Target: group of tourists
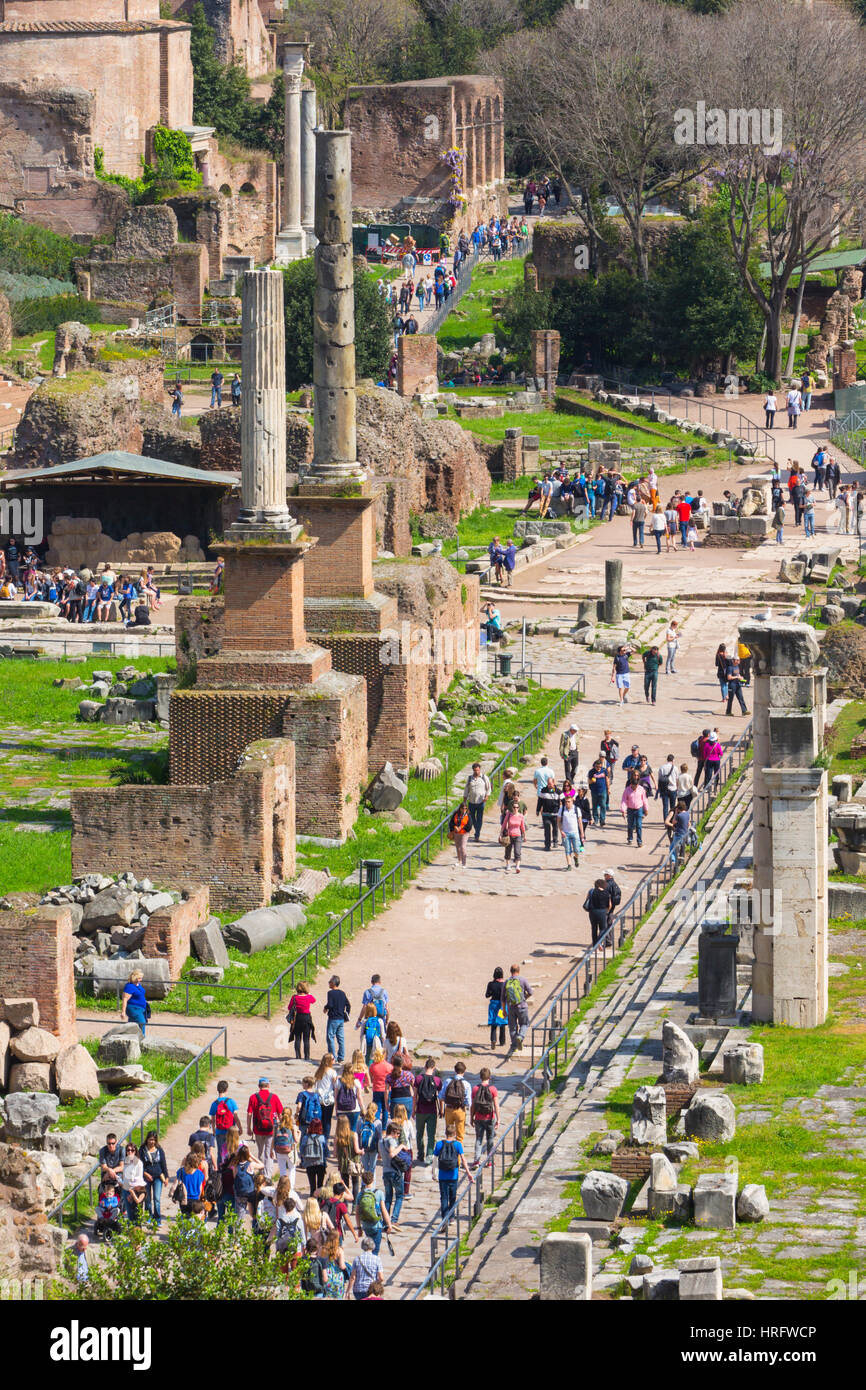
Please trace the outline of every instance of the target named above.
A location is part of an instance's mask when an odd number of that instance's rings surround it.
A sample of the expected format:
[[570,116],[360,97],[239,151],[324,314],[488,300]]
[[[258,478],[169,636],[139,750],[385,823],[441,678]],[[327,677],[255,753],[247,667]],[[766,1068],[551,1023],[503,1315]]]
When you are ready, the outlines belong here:
[[537,201],[539,216],[543,215],[547,205],[552,202],[559,207],[562,190],[561,181],[557,178],[552,179],[545,175],[538,179],[532,177],[528,179],[524,187],[523,198],[525,213],[527,217],[532,214],[534,205]]
[[[788,418],[789,428],[797,429],[799,415],[811,409],[815,378],[810,371],[805,369],[799,381],[793,380],[785,396],[785,408]],[[766,430],[774,429],[775,416],[778,410],[778,400],[775,390],[771,389],[766,393],[764,404]]]
[[57,605],[63,618],[75,624],[125,621],[127,626],[149,626],[151,612],[161,608],[161,593],[152,567],[143,568],[136,579],[129,575],[118,575],[110,564],[95,573],[88,568],[48,567],[31,546],[20,549],[13,538],[4,549],[0,545],[0,600],[24,602],[49,602]]
[[[807,470],[789,458],[784,476],[777,464],[773,465],[771,480],[772,525],[777,544],[783,543],[787,515],[785,501],[793,508],[794,526],[803,528],[805,538],[814,537],[816,533],[815,501],[818,493],[826,493],[827,500],[833,503],[835,515],[826,521],[826,531],[833,529],[839,534],[861,534],[864,527],[864,510],[866,506],[866,488],[853,484],[841,485],[841,470],[839,464],[828,452],[824,445],[820,443],[812,458],[813,480],[809,481]],[[831,519],[835,519],[835,528],[831,528]]]
[[[598,753],[587,770],[580,765],[578,726],[572,724],[561,735],[559,750],[563,765],[563,776],[559,782],[545,755],[532,775],[536,795],[535,814],[543,834],[543,853],[562,847],[566,870],[578,868],[591,831],[605,829],[613,796],[616,771],[620,759],[618,739],[606,729]],[[705,729],[690,747],[697,764],[693,775],[687,762],[677,762],[673,753],[655,773],[646,757],[635,744],[620,764],[626,780],[620,795],[619,813],[626,823],[627,843],[642,847],[644,823],[654,799],[661,800],[662,821],[670,844],[671,857],[676,863],[691,829],[690,802],[703,774],[705,784],[717,777],[723,750],[716,730]],[[448,832],[455,849],[455,868],[462,869],[468,866],[467,845],[481,839],[485,811],[493,795],[492,783],[479,762],[474,764],[466,781],[461,802],[450,817]],[[521,874],[523,853],[528,836],[528,805],[522,797],[515,768],[505,768],[496,805],[499,843],[503,848],[503,872]],[[668,662],[674,661],[679,639],[675,623],[669,632]],[[741,678],[738,658],[733,658],[729,688],[738,690]]]
[[694,549],[698,534],[697,517],[709,515],[709,504],[701,489],[677,489],[664,507],[658,489],[659,480],[655,468],[629,483],[615,468],[599,468],[595,476],[582,466],[570,476],[565,468],[557,468],[532,481],[523,515],[528,514],[537,503],[540,518],[575,515],[579,506],[585,509],[590,518],[610,521],[622,510],[631,517],[634,548],[644,548],[647,529],[656,541],[657,553],[661,553],[663,539],[666,551],[675,550],[677,534],[682,548]]
[[[399,1231],[403,1204],[411,1199],[413,1170],[434,1168],[443,1218],[453,1209],[461,1174],[469,1176],[490,1160],[501,1118],[500,1093],[487,1066],[472,1085],[463,1060],[444,1070],[433,1057],[414,1062],[380,975],[373,974],[356,1014],[337,974],[331,977],[323,1007],[327,1050],[303,1078],[293,1097],[281,1097],[264,1074],[242,1109],[226,1080],[218,1081],[217,1096],[188,1139],[188,1151],[179,1166],[170,1165],[156,1131],[149,1132],[141,1146],[110,1133],[99,1154],[100,1184],[95,1223],[96,1240],[113,1238],[122,1218],[161,1227],[166,1184],[179,1216],[191,1220],[249,1224],[287,1269],[306,1255],[303,1284],[316,1297],[382,1298],[385,1283],[380,1251],[384,1240],[393,1256],[392,1233]],[[514,964],[508,974],[496,966],[485,993],[492,1043],[508,1029],[515,1049],[522,1049],[532,988]],[[309,1060],[315,998],[301,981],[290,999],[287,1016],[297,1055]],[[124,1016],[146,1025],[138,971],[124,992]],[[467,1126],[474,1132],[474,1156],[467,1155]],[[348,1239],[358,1248],[352,1261],[343,1252]],[[345,1037],[354,1015],[355,1047]],[[308,1194],[298,1192],[301,1175],[305,1176]]]

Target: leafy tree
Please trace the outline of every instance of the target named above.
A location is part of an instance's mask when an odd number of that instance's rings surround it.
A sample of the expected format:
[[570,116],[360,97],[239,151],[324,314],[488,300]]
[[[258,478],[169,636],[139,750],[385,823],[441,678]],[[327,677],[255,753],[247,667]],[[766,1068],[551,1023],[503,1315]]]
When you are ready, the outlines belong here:
[[104,1246],[98,1261],[91,1262],[88,1282],[75,1284],[75,1251],[66,1251],[65,1272],[74,1285],[73,1291],[64,1290],[62,1296],[83,1301],[187,1301],[272,1299],[277,1291],[292,1301],[306,1298],[300,1287],[300,1269],[284,1273],[279,1260],[271,1257],[263,1239],[239,1227],[231,1228],[225,1221],[210,1227],[194,1218],[173,1220],[162,1237],[146,1222],[139,1225],[124,1221],[112,1240]]
[[756,350],[761,334],[761,316],[743,285],[727,232],[725,210],[717,204],[696,221],[673,233],[651,277],[656,345],[667,364],[696,372],[717,356],[743,356]]
[[532,330],[552,328],[552,302],[550,292],[534,290],[521,283],[506,298],[500,321],[503,328],[508,336],[510,351],[521,360],[528,360]]
[[[287,349],[286,373],[288,390],[313,380],[313,311],[315,287],[315,269],[313,259],[308,257],[292,263],[283,270]],[[377,288],[373,277],[365,273],[357,273],[354,287],[356,376],[380,378],[387,367],[392,348],[389,310]]]
[[652,295],[650,287],[624,270],[615,267],[594,281],[588,277],[557,283],[552,292],[553,317],[552,326],[560,330],[562,342],[561,362],[564,368],[576,365],[588,350],[595,361],[603,360],[620,365],[642,364],[652,360],[654,335],[650,312]]

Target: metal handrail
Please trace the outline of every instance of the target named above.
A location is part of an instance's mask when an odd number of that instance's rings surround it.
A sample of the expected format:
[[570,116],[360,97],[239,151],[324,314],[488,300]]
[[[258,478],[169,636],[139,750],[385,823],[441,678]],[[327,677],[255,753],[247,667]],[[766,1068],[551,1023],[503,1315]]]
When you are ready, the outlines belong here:
[[[224,1025],[216,1031],[176,1077],[132,1124],[119,1139],[118,1147],[121,1151],[135,1130],[139,1129],[139,1148],[144,1144],[145,1121],[155,1110],[156,1114],[155,1128],[158,1134],[160,1130],[160,1109],[168,1098],[170,1119],[174,1119],[174,1089],[182,1084],[184,1091],[184,1108],[189,1102],[189,1072],[194,1067],[196,1086],[199,1082],[199,1061],[207,1053],[209,1074],[214,1070],[213,1053],[214,1046],[222,1039],[223,1055],[227,1060],[227,1030]],[[84,1186],[88,1187],[88,1199],[92,1204],[94,1176],[102,1170],[98,1159],[85,1176],[46,1214],[49,1221],[62,1223],[64,1209],[71,1200],[73,1207],[73,1220],[78,1222],[78,1196]]]
[[[484,252],[476,251],[473,246],[470,259],[462,263],[456,286],[449,296],[419,330],[427,335],[435,335],[439,330],[450,313],[458,304],[471,285],[473,272],[484,256]],[[532,246],[532,235],[522,240],[514,253],[503,257],[502,261],[509,260],[523,259],[530,253]]]
[[[716,407],[713,402],[697,397],[672,396],[671,391],[656,387],[644,387],[630,380],[621,374],[615,372],[602,378],[603,384],[609,383],[615,387],[618,394],[634,394],[639,401],[643,395],[648,398],[652,406],[656,406],[656,400],[667,399],[667,412],[688,419],[692,410],[696,412],[697,421],[703,424],[702,411],[709,410],[713,429],[718,428],[716,421]],[[720,407],[719,411],[724,415],[724,428],[726,433],[735,433],[737,437],[763,447],[764,453],[776,462],[776,442],[773,433],[760,426],[738,411]],[[729,417],[738,422],[732,432],[729,426]]]
[[[512,1145],[512,1161],[535,1122],[535,1102],[557,1078],[567,1057],[571,1015],[597,975],[595,969],[600,951],[605,969],[608,948],[613,958],[639,920],[679,871],[666,854],[662,864],[645,875],[626,903],[619,910],[600,939],[584,953],[543,1012],[530,1026],[531,1066],[518,1082],[527,1092],[514,1118],[499,1137],[478,1172],[458,1188],[454,1209],[437,1220],[429,1234],[431,1244],[430,1265],[426,1277],[409,1296],[413,1302],[438,1281],[443,1294],[446,1288],[446,1270],[452,1254],[455,1262],[455,1277],[459,1277],[463,1223],[468,1231],[482,1208],[484,1172],[491,1171],[491,1196],[496,1187],[495,1166],[497,1155],[500,1159],[500,1182],[506,1173],[505,1144],[517,1126],[520,1145]],[[753,737],[751,721],[723,758],[717,779],[702,788],[690,804],[702,811],[725,786],[735,768],[741,766]],[[544,1033],[540,1055],[535,1059],[536,1034],[539,1029]],[[525,1135],[523,1127],[527,1108],[532,1109]],[[450,1221],[456,1224],[456,1236],[449,1237]],[[445,1238],[445,1248],[440,1251],[437,1244]],[[541,1080],[541,1090],[537,1093],[534,1082]],[[584,971],[583,990],[579,978]],[[547,1065],[553,1056],[553,1068]],[[567,1006],[561,1014],[563,1000]]]
[[[556,1038],[552,1039],[544,1054],[517,1082],[525,1090],[520,1106],[505,1129],[497,1137],[483,1163],[471,1178],[465,1178],[457,1190],[454,1205],[446,1215],[439,1217],[419,1240],[430,1239],[430,1266],[424,1280],[413,1290],[408,1301],[415,1301],[438,1279],[441,1291],[445,1292],[446,1269],[453,1254],[455,1263],[455,1278],[460,1274],[460,1248],[464,1232],[469,1230],[483,1209],[485,1178],[489,1178],[490,1196],[504,1178],[508,1168],[516,1159],[534,1128],[536,1106],[539,1096],[547,1091],[560,1070],[559,1052],[561,1046],[565,1060],[568,1030],[565,1026]],[[552,1074],[546,1063],[552,1054],[554,1059]],[[443,1250],[439,1250],[439,1244],[443,1239],[446,1243]],[[450,1234],[452,1222],[456,1232],[454,1236]],[[500,1169],[498,1180],[496,1174],[497,1161]],[[536,1089],[536,1081],[541,1082],[540,1089]]]
[[[530,1025],[530,1056],[534,1063],[536,1044],[545,1049],[547,1034],[558,1032],[571,1016],[578,1003],[608,964],[608,949],[612,960],[647,911],[658,899],[685,863],[685,855],[677,864],[673,864],[666,849],[661,863],[642,877],[626,903],[620,906],[603,934],[585,952],[569,973],[541,1015],[537,1016]],[[726,753],[720,765],[717,779],[701,788],[693,798],[689,808],[700,815],[726,785],[734,771],[741,766],[753,740],[753,727],[751,722]],[[600,970],[598,964],[599,953],[602,959]],[[583,988],[579,982],[583,973]],[[537,1035],[540,1031],[541,1037],[537,1044]]]

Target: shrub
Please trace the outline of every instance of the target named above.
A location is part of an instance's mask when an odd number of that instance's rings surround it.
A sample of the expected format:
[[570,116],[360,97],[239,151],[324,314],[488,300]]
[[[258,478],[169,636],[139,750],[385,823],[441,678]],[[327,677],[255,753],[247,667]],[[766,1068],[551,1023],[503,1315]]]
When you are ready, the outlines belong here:
[[46,298],[24,299],[11,302],[13,332],[17,337],[56,329],[59,324],[72,320],[87,323],[99,322],[101,317],[100,305],[79,296],[64,294]]
[[38,225],[26,222],[14,214],[0,213],[0,270],[26,275],[37,275],[67,281],[72,276],[72,258],[86,254],[85,248],[70,239]]
[[50,278],[42,276],[0,271],[0,289],[11,302],[29,299],[36,299],[75,293],[75,287],[72,281]]

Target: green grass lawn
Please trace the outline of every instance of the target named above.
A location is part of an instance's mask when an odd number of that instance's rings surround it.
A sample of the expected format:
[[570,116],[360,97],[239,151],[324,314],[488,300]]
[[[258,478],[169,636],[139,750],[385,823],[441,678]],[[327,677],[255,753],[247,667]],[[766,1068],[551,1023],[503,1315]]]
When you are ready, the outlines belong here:
[[[54,330],[47,330],[42,332],[13,338],[11,350],[2,356],[2,360],[11,360],[23,350],[29,349],[37,343],[41,344],[38,355],[39,366],[45,372],[51,372],[54,360],[56,334]],[[101,323],[87,324],[93,334],[102,333],[114,333],[126,326],[122,324]]]
[[[67,662],[14,659],[2,662],[3,696],[0,741],[8,746],[0,748],[0,892],[40,892],[71,879],[71,833],[67,799],[72,787],[110,785],[117,770],[146,762],[155,750],[167,746],[167,735],[162,731],[144,733],[121,727],[80,723],[76,717],[79,702],[86,697],[86,690],[71,691],[53,687],[53,678],[78,676],[88,685],[94,670],[111,669],[114,673],[130,663],[130,658],[95,656],[82,665]],[[142,672],[174,669],[174,658],[147,657],[131,662]],[[18,830],[20,824],[50,823],[50,830]]]
[[851,754],[851,744],[866,732],[866,700],[851,700],[838,714],[827,739],[827,748],[831,755],[831,761],[828,771],[828,780],[837,775],[849,774],[866,776],[866,754]]
[[[846,963],[848,973],[829,979],[830,1013],[823,1026],[810,1030],[765,1025],[753,1027],[749,1039],[764,1046],[765,1076],[761,1085],[723,1087],[737,1107],[768,1112],[740,1125],[733,1140],[724,1144],[699,1143],[699,1157],[683,1165],[679,1181],[694,1185],[702,1172],[722,1171],[735,1160],[739,1187],[753,1182],[766,1186],[772,1216],[774,1199],[797,1197],[798,1190],[815,1229],[826,1198],[842,1190],[857,1202],[856,1215],[866,1216],[866,1159],[855,1141],[849,1145],[847,1128],[828,1122],[813,1128],[810,1114],[794,1104],[815,1097],[821,1087],[862,1085],[866,1056],[866,922],[831,922],[830,958]],[[814,1287],[857,1266],[858,1253],[850,1239],[836,1251],[811,1253],[807,1244],[801,1256],[782,1252],[794,1243],[789,1229],[779,1229],[775,1249],[760,1248],[772,1228],[761,1225],[738,1225],[735,1232],[707,1233],[706,1252],[721,1254],[726,1267],[725,1284],[760,1292],[767,1279],[789,1283],[792,1297],[825,1298],[827,1293]],[[633,1250],[650,1253],[658,1266],[673,1267],[677,1260],[701,1254],[702,1244],[694,1240],[694,1228],[640,1219],[646,1233]],[[646,1078],[627,1078],[608,1094],[604,1126],[628,1132],[634,1091]],[[547,1227],[566,1231],[572,1219],[583,1216],[579,1176],[563,1189],[569,1205]],[[585,1168],[609,1168],[611,1159],[588,1154],[599,1133],[587,1137]]]
[[[98,1115],[107,1102],[117,1098],[117,1094],[100,1085],[100,1097],[90,1101],[78,1100],[60,1105],[57,1129],[63,1131],[90,1124]],[[167,1087],[180,1075],[187,1063],[171,1060],[159,1054],[148,1051],[145,1039],[141,1064],[153,1080]],[[189,1074],[187,1084],[187,1093],[190,1103],[207,1089],[210,1073],[206,1062],[199,1064],[199,1081],[197,1085],[194,1068]],[[99,1064],[97,1055],[100,1039],[95,1037],[83,1039],[83,1045]],[[226,1059],[214,1051],[214,1070],[226,1064]],[[175,1114],[184,1108],[183,1090],[175,1099]]]
[[539,436],[541,449],[585,447],[590,439],[612,439],[633,447],[649,447],[664,448],[666,444],[679,444],[680,440],[659,438],[650,434],[578,416],[547,410],[537,412],[507,411],[499,418],[459,420],[453,407],[449,407],[448,417],[462,424],[471,432],[497,444],[503,441],[507,428],[521,428],[525,434]]
[[471,288],[465,293],[457,306],[448,316],[437,334],[438,342],[444,351],[470,347],[486,333],[497,332],[497,341],[505,341],[498,322],[492,317],[492,296],[504,295],[523,280],[523,258],[497,263],[483,262],[473,270]]
[[[458,524],[458,540],[444,540],[442,555],[449,559],[459,547],[487,547],[496,535],[505,543],[511,536],[514,522],[520,514],[515,508],[506,510],[483,506],[462,517]],[[524,478],[514,492],[502,495],[519,497],[525,501],[530,481]],[[412,524],[413,542],[417,543],[423,539],[414,518]],[[465,560],[450,559],[460,573],[465,573]],[[573,521],[572,528],[576,533],[587,528]],[[515,541],[519,550],[523,540],[519,537]]]
[[[448,777],[432,783],[410,777],[408,793],[402,804],[418,824],[404,827],[398,834],[388,828],[387,817],[373,817],[363,811],[355,825],[355,839],[336,849],[300,844],[297,856],[298,871],[303,867],[329,868],[334,882],[307,909],[307,924],[291,933],[284,943],[250,957],[230,948],[230,959],[248,966],[246,970],[227,968],[223,984],[260,987],[269,984],[294,958],[329,926],[328,913],[344,912],[359,898],[358,865],[360,858],[377,858],[384,861],[383,873],[405,856],[414,845],[442,819],[447,806],[434,804],[442,797],[452,809],[457,799],[449,789],[457,771],[470,766],[477,753],[459,746],[469,728],[482,727],[488,735],[488,746],[481,752],[499,760],[503,753],[492,745],[511,740],[532,728],[553,705],[560,691],[533,688],[517,711],[480,718],[471,715],[466,729],[444,738],[431,735],[431,754],[448,761]],[[203,983],[190,985],[191,1012],[197,1015],[250,1012],[255,995],[229,995]],[[184,1012],[185,990],[176,989],[166,1001],[153,1003],[154,1011]],[[114,1001],[81,997],[88,1008],[116,1008]],[[430,847],[431,860],[440,852],[438,834]],[[227,923],[239,915],[230,911],[217,914]],[[216,996],[212,1004],[202,1003],[203,994]],[[183,971],[183,977],[196,963],[192,958]],[[373,914],[371,906],[365,907],[365,921]],[[264,1013],[264,1000],[255,1007],[257,1013]],[[343,885],[342,879],[352,873],[352,883]],[[378,896],[375,909],[380,912],[383,900]],[[319,964],[328,958],[321,949]],[[275,1012],[280,1007],[275,995],[273,1005]],[[360,919],[356,917],[356,930],[360,928]],[[419,871],[414,860],[413,873]]]

